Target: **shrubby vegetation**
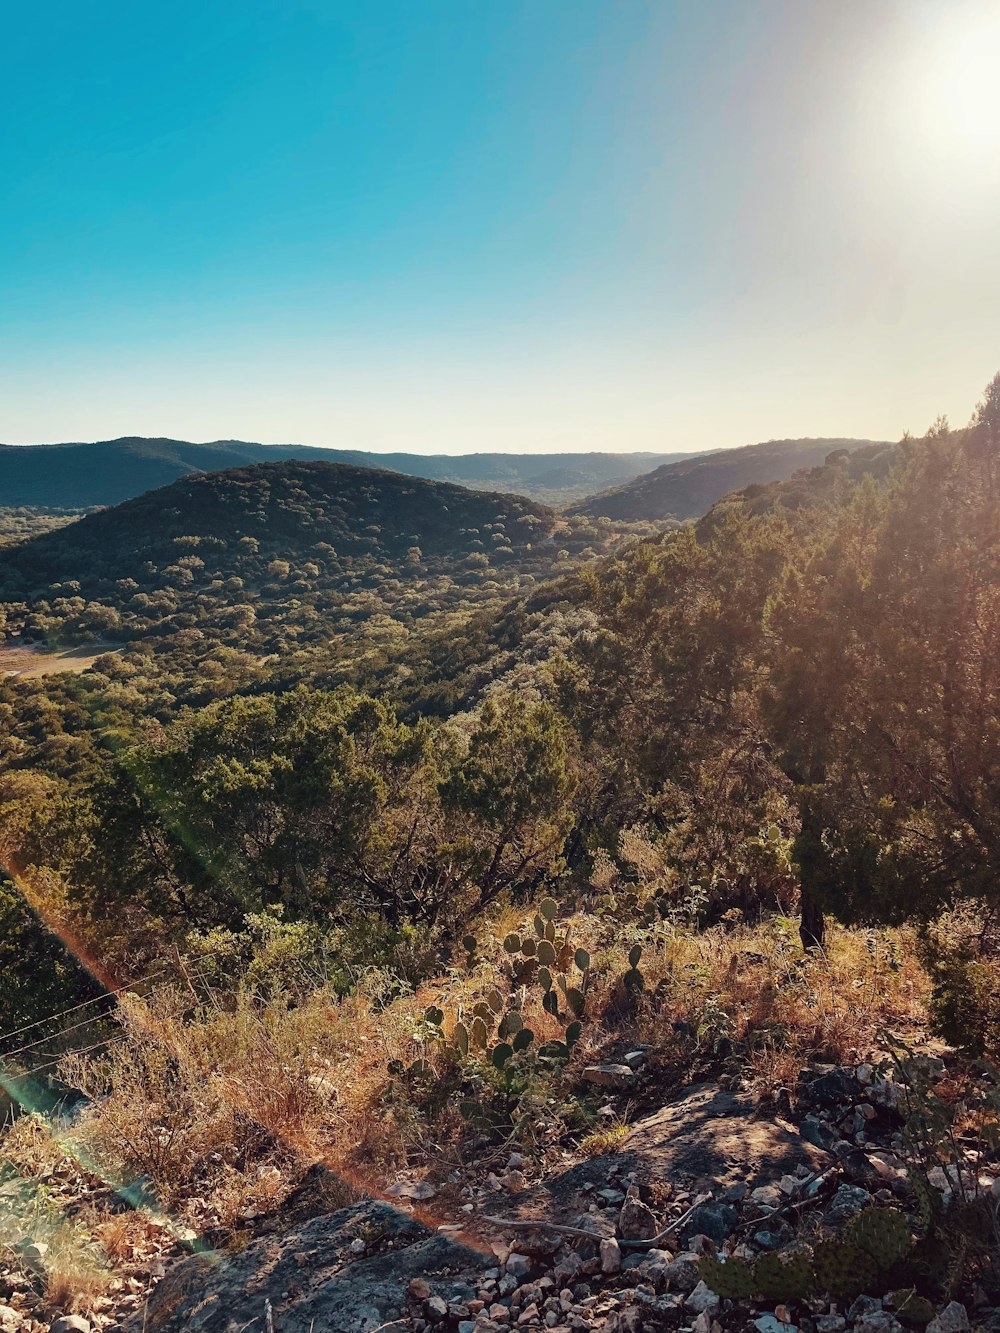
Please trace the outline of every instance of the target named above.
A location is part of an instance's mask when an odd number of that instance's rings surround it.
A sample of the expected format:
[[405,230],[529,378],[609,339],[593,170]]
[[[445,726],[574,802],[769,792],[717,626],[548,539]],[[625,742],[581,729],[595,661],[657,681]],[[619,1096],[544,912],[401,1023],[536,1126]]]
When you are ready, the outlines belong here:
[[[73,1070],[74,1081],[109,1098],[92,1131],[99,1148],[173,1192],[225,1195],[227,1216],[248,1202],[233,1186],[233,1159],[280,1123],[296,1143],[358,1170],[389,1169],[470,1133],[524,1141],[599,1133],[593,1107],[573,1080],[620,1033],[652,1043],[662,1065],[741,1078],[764,1096],[788,1088],[805,1058],[864,1059],[886,1026],[913,1030],[926,1020],[972,1054],[996,1055],[1000,1030],[996,865],[1000,848],[1000,376],[964,431],[937,423],[924,438],[854,457],[835,451],[822,466],[720,503],[699,524],[640,534],[563,520],[531,503],[364,473],[297,464],[197,478],[20,547],[0,563],[11,624],[32,636],[109,634],[127,645],[82,676],[0,683],[0,853],[25,897],[126,981],[171,958],[183,980],[153,1004],[124,1009],[119,1044]],[[184,1144],[183,1161],[166,1160],[141,1129],[166,1077],[182,1091],[169,1141]],[[22,980],[4,1021],[86,994],[81,976],[66,968],[32,998]],[[36,927],[8,892],[5,918],[29,950]],[[196,1183],[189,1163],[208,1152],[218,1164]],[[994,1101],[968,1096],[982,1130]],[[323,1098],[327,1078],[345,1091],[335,1110]]]
[[2,506],[0,510],[0,548],[14,545],[76,521],[84,513],[80,508],[54,508],[34,506]]
[[884,475],[894,456],[894,445],[854,439],[822,439],[778,440],[740,448],[720,450],[665,464],[620,486],[587,497],[569,509],[574,514],[625,521],[698,518],[727,494],[745,492],[750,503],[761,489],[821,465],[831,454],[850,458],[851,469]]
[[[319,464],[287,464],[193,478],[15,549],[2,571],[8,593],[22,596],[25,632],[93,634],[103,626],[132,635],[131,651],[79,679],[3,686],[7,771],[54,787],[25,825],[23,800],[7,804],[19,863],[46,867],[66,880],[68,900],[94,920],[115,897],[161,921],[212,927],[274,903],[303,918],[356,909],[457,931],[499,893],[524,901],[557,874],[581,885],[598,861],[622,873],[625,831],[642,829],[666,894],[684,895],[697,883],[706,920],[737,907],[749,916],[803,899],[803,941],[821,942],[823,911],[849,922],[934,922],[959,904],[985,923],[996,899],[989,867],[996,861],[998,594],[995,488],[1000,390],[995,381],[971,428],[903,442],[900,467],[883,484],[842,454],[761,496],[725,502],[704,521],[596,560],[497,609],[468,610],[480,587],[471,554],[504,568],[554,570],[556,516],[527,502]],[[324,639],[347,620],[374,632],[366,588],[384,612],[423,596],[432,569],[461,612],[417,625],[402,647],[330,661]],[[185,688],[193,706],[178,715],[169,667],[143,676],[144,648],[188,618],[211,647]],[[989,968],[988,929],[971,959],[968,928],[961,945],[940,951],[942,996],[954,969]],[[318,640],[305,654],[281,651],[294,616],[296,635]],[[43,579],[72,597],[40,596]]]

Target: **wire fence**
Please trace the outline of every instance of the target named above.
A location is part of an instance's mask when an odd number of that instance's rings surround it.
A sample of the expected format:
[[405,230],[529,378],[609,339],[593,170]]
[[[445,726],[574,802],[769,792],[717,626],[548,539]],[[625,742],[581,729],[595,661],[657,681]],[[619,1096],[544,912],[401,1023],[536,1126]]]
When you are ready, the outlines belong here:
[[[42,1065],[34,1064],[14,1078],[33,1077],[56,1067],[71,1055],[85,1055],[102,1048],[112,1046],[126,1038],[126,1033],[111,1034],[80,1049],[68,1049],[58,1054],[40,1049],[61,1040],[70,1033],[92,1028],[96,1024],[113,1018],[118,997],[128,993],[145,1000],[176,985],[191,987],[208,979],[212,970],[208,969],[189,974],[181,964],[176,971],[164,963],[145,976],[109,990],[99,996],[54,1012],[33,1022],[0,1034],[0,1046],[12,1039],[110,1001],[111,1006],[106,1012],[98,1012],[9,1050],[0,1049],[0,1066],[20,1057],[29,1056],[34,1051],[49,1057]],[[200,956],[197,961],[199,967],[219,957],[223,951],[217,950]],[[159,981],[144,993],[141,988]]]

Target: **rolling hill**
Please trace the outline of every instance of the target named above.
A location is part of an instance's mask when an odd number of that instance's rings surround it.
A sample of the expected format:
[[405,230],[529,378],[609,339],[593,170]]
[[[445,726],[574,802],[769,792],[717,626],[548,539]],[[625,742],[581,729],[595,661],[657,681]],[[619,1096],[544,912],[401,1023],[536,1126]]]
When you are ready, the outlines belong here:
[[0,602],[8,603],[8,629],[53,643],[80,642],[95,637],[121,641],[189,635],[271,653],[294,642],[320,641],[370,620],[376,626],[394,615],[409,620],[516,588],[523,576],[540,577],[568,568],[616,536],[581,520],[564,520],[549,508],[519,496],[473,491],[461,486],[346,465],[295,460],[193,475],[0,552]]
[[39,506],[74,509],[113,505],[170,483],[187,474],[290,459],[346,464],[380,469],[487,490],[523,493],[556,504],[624,483],[660,462],[674,461],[691,456],[684,453],[471,454],[459,456],[428,456],[406,453],[381,454],[297,445],[267,445],[231,440],[200,444],[164,438],[127,437],[111,441],[13,446],[0,444],[0,507]]
[[665,464],[622,485],[592,496],[573,505],[568,512],[593,518],[604,517],[625,521],[693,518],[701,516],[725,494],[753,485],[785,480],[801,469],[821,465],[831,452],[876,445],[880,442],[851,439],[803,439],[773,441],[701,455]]

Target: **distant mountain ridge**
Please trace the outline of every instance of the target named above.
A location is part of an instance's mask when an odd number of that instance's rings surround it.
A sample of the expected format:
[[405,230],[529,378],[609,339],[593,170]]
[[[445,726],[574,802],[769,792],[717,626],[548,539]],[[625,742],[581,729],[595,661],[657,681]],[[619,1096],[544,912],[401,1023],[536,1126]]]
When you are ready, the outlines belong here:
[[690,458],[690,453],[557,453],[535,454],[479,453],[455,456],[396,453],[386,454],[298,445],[267,445],[230,439],[201,444],[166,438],[126,437],[100,442],[0,446],[0,507],[39,506],[58,508],[87,508],[117,504],[192,473],[217,471],[251,464],[289,460],[351,464],[486,490],[520,493],[551,502],[565,502],[626,482],[661,462]]
[[829,455],[835,451],[893,447],[888,442],[845,438],[821,438],[770,441],[669,462],[620,486],[601,492],[571,506],[568,512],[593,518],[604,517],[623,521],[696,518],[706,513],[724,495],[753,486],[786,480],[801,469],[821,466]]

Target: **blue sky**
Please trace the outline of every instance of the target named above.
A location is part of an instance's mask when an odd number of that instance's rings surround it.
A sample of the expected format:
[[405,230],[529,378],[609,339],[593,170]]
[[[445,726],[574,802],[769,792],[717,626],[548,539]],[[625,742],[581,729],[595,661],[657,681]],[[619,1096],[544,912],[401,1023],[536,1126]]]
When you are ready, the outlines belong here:
[[43,3],[5,8],[0,67],[0,441],[23,442],[136,434],[242,438],[417,451],[705,448],[808,433],[895,436],[947,412],[962,420],[1000,360],[996,231],[1000,201],[1000,106],[984,55],[1000,60],[996,5],[955,0],[741,0],[737,2],[354,0]]

